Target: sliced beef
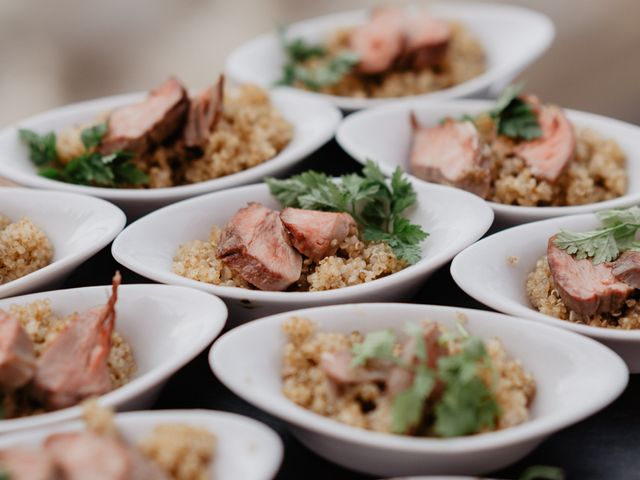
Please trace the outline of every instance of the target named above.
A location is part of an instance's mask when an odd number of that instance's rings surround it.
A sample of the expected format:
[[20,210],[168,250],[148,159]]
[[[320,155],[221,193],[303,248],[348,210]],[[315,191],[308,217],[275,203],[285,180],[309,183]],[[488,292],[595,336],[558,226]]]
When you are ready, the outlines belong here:
[[50,435],[44,443],[44,450],[54,458],[61,471],[65,480],[167,480],[170,478],[154,463],[145,457],[133,447],[116,438],[100,435],[90,432],[73,432]]
[[431,182],[449,184],[467,190],[484,198],[489,194],[491,175],[488,155],[484,153],[485,149],[479,133],[471,121],[457,121],[450,119],[435,127],[423,128],[419,126],[413,114],[411,119],[414,130],[414,135],[410,158],[410,169],[413,174],[420,178]]
[[34,376],[36,368],[36,359],[33,344],[30,338],[16,318],[0,309],[0,390],[14,390],[22,387],[28,383]]
[[542,131],[542,137],[533,140],[519,142],[514,149],[514,153],[522,159],[535,177],[552,183],[556,182],[569,165],[575,154],[576,144],[576,136],[573,126],[561,108],[551,105],[539,106],[538,120]]
[[451,39],[452,33],[450,25],[446,22],[437,20],[426,13],[422,13],[412,16],[407,16],[405,23],[405,41],[403,49],[395,64],[401,69],[412,69],[419,70],[436,66],[442,64]]
[[640,252],[636,251],[626,251],[620,255],[620,256],[612,265],[612,272],[616,279],[623,282],[636,289],[640,289]]
[[547,251],[547,257],[554,284],[566,306],[580,316],[589,316],[599,313],[605,313],[619,310],[633,291],[632,287],[623,282],[617,280],[612,271],[612,265],[608,263],[603,263],[596,265],[589,259],[578,260],[564,250],[555,245],[556,235],[549,239]]
[[281,220],[291,236],[292,244],[299,252],[313,260],[318,261],[327,256],[334,255],[339,246],[350,233],[357,228],[354,219],[347,213],[326,212],[292,208],[286,208],[280,215]]
[[50,455],[45,452],[12,447],[0,451],[0,472],[4,472],[8,474],[10,480],[61,480],[60,473]]
[[337,384],[348,384],[361,383],[373,381],[383,381],[386,377],[386,368],[377,369],[370,369],[359,366],[352,366],[353,355],[350,350],[342,349],[335,352],[323,352],[321,356],[320,368],[326,375],[331,380]]
[[300,278],[302,265],[302,259],[299,253],[290,245],[286,231],[278,213],[258,203],[251,203],[246,207],[241,209],[237,212],[223,229],[217,249],[217,257],[234,270],[246,281],[262,290],[276,291],[285,289]]
[[50,345],[42,354],[38,360],[34,384],[35,389],[49,408],[57,409],[71,406],[88,397],[104,394],[111,390],[111,383],[108,365],[108,359],[111,347],[111,335],[113,331],[116,317],[115,306],[117,299],[117,290],[120,283],[119,272],[114,278],[111,296],[106,305],[93,308],[80,314],[61,332],[56,336]]
[[401,9],[394,7],[376,8],[369,22],[354,29],[350,37],[350,49],[358,54],[360,58],[358,69],[362,74],[378,74],[390,69],[402,51],[405,40],[405,14]]
[[188,147],[205,147],[211,134],[211,133],[222,116],[224,95],[224,76],[221,75],[217,83],[209,87],[199,94],[196,98],[191,100],[186,124],[184,132],[185,145]]
[[150,92],[147,98],[140,103],[119,108],[113,111],[109,117],[108,124],[108,132],[103,138],[100,145],[100,151],[106,154],[118,151],[125,151],[135,153],[144,153],[151,146],[162,142],[183,126],[189,106],[189,100],[186,90],[176,78],[171,77],[158,87]]

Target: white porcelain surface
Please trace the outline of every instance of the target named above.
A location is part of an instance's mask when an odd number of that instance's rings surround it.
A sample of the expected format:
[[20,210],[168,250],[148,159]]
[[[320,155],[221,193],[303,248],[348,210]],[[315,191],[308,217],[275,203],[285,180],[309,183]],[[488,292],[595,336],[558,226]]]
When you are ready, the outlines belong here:
[[[520,7],[486,3],[447,2],[443,3],[429,3],[426,7],[435,17],[458,21],[464,24],[483,46],[487,55],[487,70],[482,75],[453,87],[426,94],[402,98],[438,100],[495,94],[533,62],[548,48],[554,38],[554,28],[549,18],[535,11]],[[272,85],[281,78],[281,69],[285,59],[276,33],[272,31],[250,40],[233,51],[226,61],[226,72],[231,79],[241,83],[248,82],[266,86]],[[300,37],[318,44],[336,30],[364,23],[369,17],[369,10],[362,9],[318,17],[289,25],[287,34],[294,38]],[[371,99],[328,95],[300,90],[309,96],[325,98],[344,110],[356,110],[394,101],[391,99]],[[415,5],[414,9],[422,9],[425,5]]]
[[284,172],[331,139],[341,118],[341,112],[327,102],[309,97],[288,89],[276,89],[271,92],[271,99],[274,105],[294,127],[294,137],[289,145],[273,158],[255,167],[234,174],[195,184],[167,188],[147,189],[113,189],[71,184],[45,178],[37,174],[37,170],[28,157],[28,151],[18,137],[17,128],[29,128],[41,133],[62,130],[69,126],[93,120],[99,115],[120,106],[140,101],[147,93],[137,93],[103,98],[71,105],[49,111],[27,119],[0,131],[0,175],[24,186],[60,190],[88,194],[109,200],[120,206],[130,215],[136,216],[171,203],[205,193],[259,181],[264,177],[276,175]]
[[[126,440],[134,444],[146,437],[157,425],[171,423],[187,424],[206,429],[216,436],[217,443],[211,478],[218,480],[267,480],[274,477],[281,463],[283,452],[282,443],[278,435],[263,424],[247,417],[225,412],[202,410],[163,410],[122,413],[114,416],[119,431]],[[24,433],[12,434],[0,437],[0,448],[15,447],[38,448],[49,435],[56,433],[83,430],[85,425],[80,420]]]
[[[490,312],[449,307],[409,304],[355,304],[318,308],[279,314],[241,326],[227,333],[215,342],[209,357],[215,375],[236,394],[265,411],[290,423],[293,433],[306,445],[320,455],[343,466],[381,476],[432,474],[458,474],[475,475],[501,468],[523,457],[549,435],[594,413],[610,403],[624,390],[628,380],[628,372],[622,360],[609,349],[590,339],[559,329]],[[461,311],[468,319],[467,329],[473,334],[485,338],[500,337],[508,354],[519,359],[536,380],[537,394],[532,404],[530,420],[512,428],[478,435],[448,439],[409,437],[373,432],[345,425],[307,410],[286,399],[282,393],[281,371],[283,348],[286,340],[281,328],[282,322],[294,315],[308,317],[316,323],[319,331],[366,332],[387,328],[400,331],[406,323],[428,319],[452,325]]]
[[271,292],[208,284],[179,276],[171,271],[172,261],[179,245],[189,240],[206,239],[213,225],[223,227],[236,211],[251,201],[260,202],[273,209],[282,208],[270,194],[265,184],[237,188],[192,199],[170,206],[146,216],[126,228],[113,244],[112,253],[117,261],[140,274],[159,282],[193,287],[219,296],[225,300],[230,309],[230,321],[237,322],[291,309],[319,305],[368,301],[374,298],[381,301],[390,301],[410,298],[429,275],[452,258],[456,253],[482,236],[490,226],[493,216],[491,210],[477,197],[462,191],[442,186],[423,184],[416,185],[417,205],[409,215],[412,221],[421,225],[430,235],[422,245],[423,258],[416,264],[390,276],[364,284],[321,292]]
[[[420,124],[425,126],[436,125],[443,117],[459,117],[465,113],[474,115],[492,108],[495,102],[483,100],[453,100],[434,104],[424,101],[398,103],[352,114],[342,122],[336,135],[337,141],[348,154],[361,163],[368,159],[376,160],[384,172],[389,175],[398,165],[409,172],[409,155],[411,147],[412,133],[409,118],[410,112],[415,112]],[[611,200],[586,205],[559,207],[531,207],[506,205],[494,202],[488,202],[495,213],[497,221],[506,224],[517,224],[559,216],[591,212],[596,210],[629,206],[640,202],[640,127],[617,120],[593,114],[567,109],[567,114],[577,128],[592,128],[606,138],[615,139],[626,154],[629,183],[627,194]]]
[[[150,406],[165,381],[175,372],[208,346],[221,331],[226,321],[227,311],[224,303],[217,298],[192,289],[161,285],[122,285],[119,290],[119,296],[116,308],[117,316],[115,329],[130,343],[137,366],[137,372],[129,383],[98,398],[99,403],[123,410],[137,409]],[[7,310],[13,304],[23,305],[38,299],[50,299],[53,312],[62,315],[83,311],[94,306],[104,304],[112,287],[100,286],[45,292],[0,300],[0,309]],[[47,413],[14,419],[0,420],[0,434],[16,430],[39,427],[80,417],[82,408],[76,406]]]
[[43,268],[15,280],[0,285],[0,298],[16,295],[58,284],[74,269],[111,242],[124,226],[126,221],[125,215],[120,209],[109,203],[99,199],[75,194],[47,191],[37,191],[21,188],[4,188],[0,189],[0,213],[15,221],[27,216],[45,232],[53,247],[53,261]]
[[[536,261],[546,254],[548,239],[561,229],[580,231],[598,228],[601,224],[594,214],[587,214],[547,220],[516,227],[492,235],[476,243],[459,254],[454,260],[451,267],[451,273],[456,283],[469,295],[493,309],[519,317],[528,319],[573,331],[593,338],[605,344],[617,352],[627,363],[632,373],[640,373],[640,330],[620,330],[595,327],[574,323],[543,314],[530,305],[527,295],[525,285],[528,274],[534,269]],[[512,264],[506,260],[510,255],[518,258],[518,263]]]

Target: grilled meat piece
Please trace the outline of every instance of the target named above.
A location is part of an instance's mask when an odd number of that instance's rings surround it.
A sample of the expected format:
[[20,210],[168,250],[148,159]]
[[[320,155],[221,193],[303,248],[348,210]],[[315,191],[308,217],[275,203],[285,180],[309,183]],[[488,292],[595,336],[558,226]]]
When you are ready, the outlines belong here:
[[205,147],[212,132],[222,116],[224,101],[224,76],[220,75],[218,82],[201,92],[196,98],[191,100],[186,124],[184,134],[185,145],[188,147]]
[[33,344],[31,339],[22,327],[19,321],[10,314],[0,310],[0,389],[5,390],[14,390],[25,386],[34,376],[36,369],[36,359]]
[[153,145],[161,143],[183,126],[189,106],[189,100],[186,90],[176,78],[171,77],[151,92],[145,100],[137,104],[120,107],[112,112],[108,120],[108,131],[100,143],[99,150],[104,154],[122,151],[140,154],[145,152]]
[[300,255],[289,243],[288,235],[278,213],[258,203],[250,203],[247,207],[240,209],[225,226],[221,235],[216,254],[223,262],[236,271],[246,281],[260,289],[274,291],[283,290],[300,278],[302,265],[302,259]]

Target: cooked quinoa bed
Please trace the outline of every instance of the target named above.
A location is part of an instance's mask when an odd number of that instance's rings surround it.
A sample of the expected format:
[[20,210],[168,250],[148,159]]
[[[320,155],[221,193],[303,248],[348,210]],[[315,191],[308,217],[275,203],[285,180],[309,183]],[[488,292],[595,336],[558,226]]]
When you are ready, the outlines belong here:
[[[73,320],[76,313],[61,317],[53,313],[49,299],[35,301],[23,306],[12,304],[8,312],[17,319],[33,342],[36,358],[40,356],[59,332],[63,330],[66,324]],[[108,362],[110,374],[112,389],[117,388],[129,382],[136,371],[136,365],[131,346],[118,332],[112,332],[112,344]],[[43,411],[40,406],[34,405],[19,395],[10,396],[0,393],[1,406],[4,410],[4,415],[8,418],[35,414]]]
[[42,268],[51,263],[53,256],[53,248],[45,233],[27,217],[16,221],[12,221],[0,213],[0,285],[19,278]]
[[[358,332],[347,334],[332,332],[316,332],[314,324],[307,318],[293,317],[282,325],[288,340],[284,348],[282,374],[284,395],[293,402],[314,412],[352,426],[388,433],[392,430],[389,400],[376,382],[359,383],[353,386],[341,386],[338,395],[319,364],[322,352],[334,352],[340,349],[349,348],[363,340],[363,335]],[[532,377],[525,372],[519,360],[509,359],[499,339],[484,342],[496,373],[493,391],[500,411],[497,421],[496,429],[502,429],[519,424],[527,420],[529,415],[529,405],[535,394],[535,383]],[[489,371],[483,380],[488,386],[493,381]]]
[[[417,71],[391,71],[378,75],[363,75],[356,73],[346,74],[338,84],[321,89],[320,92],[334,95],[367,98],[387,98],[423,94],[451,87],[469,80],[483,73],[486,68],[486,62],[484,50],[480,44],[468,31],[465,27],[456,22],[449,22],[452,28],[452,37],[445,58],[444,65],[438,69],[428,68]],[[328,38],[327,47],[328,55],[335,55],[341,51],[349,48],[349,39],[352,29],[345,29],[336,32]],[[296,83],[297,88],[306,88],[304,84]],[[317,60],[309,60],[310,65]]]
[[[192,153],[178,140],[159,147],[144,155],[134,157],[133,161],[138,168],[149,176],[149,188],[156,188],[197,183],[236,173],[256,166],[272,158],[285,148],[293,138],[294,128],[272,104],[266,91],[254,85],[243,85],[233,92],[225,95],[223,115],[210,137],[201,157],[193,158]],[[81,139],[81,132],[88,124],[67,129],[58,134],[56,146],[61,161],[67,162],[83,153],[84,149]],[[105,115],[99,120],[104,122]]]
[[[335,255],[326,257],[316,263],[305,257],[303,262],[301,278],[288,289],[294,291],[318,291],[334,289],[365,283],[395,273],[406,267],[406,263],[397,258],[387,243],[381,242],[364,242],[354,233],[345,239]],[[217,285],[253,288],[216,257],[216,250],[222,229],[216,226],[212,230],[208,240],[193,240],[180,245],[172,263],[172,272],[191,279]]]
[[526,284],[526,290],[530,303],[540,312],[560,319],[597,327],[624,329],[635,329],[640,328],[640,304],[637,298],[630,298],[626,300],[625,305],[620,312],[597,314],[587,318],[577,315],[564,304],[554,285],[546,255],[537,261],[535,268],[528,276]]
[[581,205],[604,201],[624,195],[627,190],[628,180],[625,154],[615,140],[605,138],[596,131],[586,128],[576,128],[576,153],[567,170],[554,184],[536,178],[521,158],[510,155],[511,140],[501,136],[498,141],[493,141],[494,135],[493,120],[484,113],[476,118],[475,123],[482,136],[490,145],[491,172],[492,182],[488,200],[509,205],[534,206],[562,206]]

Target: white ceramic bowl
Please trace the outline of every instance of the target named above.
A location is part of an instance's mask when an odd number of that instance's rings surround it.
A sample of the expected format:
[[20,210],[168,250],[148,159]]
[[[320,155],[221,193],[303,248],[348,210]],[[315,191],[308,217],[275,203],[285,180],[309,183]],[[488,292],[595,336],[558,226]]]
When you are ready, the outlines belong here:
[[264,177],[276,175],[284,172],[331,139],[342,116],[338,110],[327,102],[309,97],[288,89],[276,89],[270,93],[273,104],[294,127],[294,136],[289,145],[273,158],[255,167],[230,175],[194,184],[166,188],[148,189],[113,189],[71,184],[42,177],[28,157],[28,151],[18,137],[17,128],[28,128],[40,133],[59,131],[76,124],[95,119],[98,115],[123,105],[134,103],[145,97],[147,93],[137,93],[103,98],[71,105],[49,111],[27,119],[0,131],[0,175],[21,185],[37,188],[44,188],[88,194],[109,200],[122,207],[129,216],[138,216],[165,205],[201,194],[259,181]]
[[[170,423],[188,424],[206,429],[214,434],[217,440],[216,451],[212,471],[211,479],[222,480],[267,480],[273,478],[277,472],[283,456],[283,447],[279,436],[264,424],[244,416],[225,412],[201,410],[165,410],[122,413],[115,415],[115,421],[119,431],[128,442],[134,444],[144,438],[158,425]],[[0,437],[0,449],[12,447],[38,448],[49,435],[56,433],[84,430],[84,422],[75,421],[26,433],[12,434]]]
[[[591,415],[612,402],[624,389],[628,380],[628,372],[620,358],[609,349],[585,337],[531,322],[522,321],[493,312],[414,304],[355,304],[317,308],[279,314],[234,329],[215,342],[209,357],[215,375],[236,394],[265,411],[290,423],[293,432],[301,442],[320,455],[343,466],[376,475],[459,474],[475,475],[501,468],[523,457],[549,435]],[[532,374],[537,384],[537,394],[532,404],[530,420],[518,426],[495,432],[451,439],[419,438],[379,433],[345,425],[295,405],[282,394],[281,370],[283,350],[286,340],[281,328],[282,322],[294,315],[308,317],[316,323],[319,331],[366,332],[389,328],[400,332],[406,323],[430,319],[452,326],[459,312],[467,316],[469,332],[483,338],[500,337],[508,354],[521,360],[525,369]]]
[[278,202],[271,196],[265,184],[242,187],[207,195],[166,207],[143,218],[126,228],[113,244],[112,253],[118,262],[144,276],[159,282],[193,287],[219,296],[225,300],[230,310],[230,321],[235,323],[249,319],[296,308],[350,302],[362,302],[375,298],[381,301],[409,299],[429,275],[452,258],[456,253],[482,236],[490,226],[493,216],[491,210],[476,196],[451,188],[426,184],[416,185],[417,205],[409,215],[412,221],[421,225],[430,235],[422,245],[423,258],[419,262],[392,275],[367,283],[334,290],[317,292],[273,292],[214,285],[185,278],[171,272],[172,261],[179,245],[189,240],[206,239],[213,225],[223,227],[236,211],[251,201],[258,201],[271,208],[280,209]]
[[[361,163],[368,159],[372,159],[379,163],[381,170],[389,175],[398,165],[409,173],[409,157],[412,139],[412,131],[409,119],[410,112],[414,112],[422,125],[437,125],[441,119],[448,116],[458,117],[466,113],[473,115],[491,109],[495,102],[483,100],[454,100],[435,104],[426,101],[402,102],[352,114],[343,121],[336,135],[337,141],[348,154]],[[495,213],[497,221],[506,224],[517,224],[559,216],[590,212],[602,209],[626,207],[640,202],[640,127],[617,120],[593,114],[571,110],[566,110],[571,121],[579,128],[591,128],[606,138],[611,138],[617,141],[626,155],[629,184],[627,194],[611,200],[586,205],[558,207],[531,207],[506,205],[494,202],[489,202]]]
[[[617,352],[626,362],[632,373],[640,373],[640,330],[620,330],[595,327],[574,323],[543,314],[530,305],[525,287],[528,274],[533,270],[538,259],[546,254],[548,239],[561,229],[580,231],[598,228],[601,224],[594,214],[586,214],[542,221],[516,227],[491,235],[461,252],[454,260],[451,267],[451,273],[456,283],[469,295],[493,309],[516,316],[559,327],[589,336],[605,344]],[[517,257],[518,261],[514,264],[507,261],[510,256]]]
[[[538,12],[520,7],[486,3],[445,2],[428,4],[427,9],[434,17],[458,21],[464,24],[483,46],[487,56],[487,70],[477,77],[453,87],[426,94],[400,98],[438,100],[496,94],[544,52],[552,42],[555,28],[549,18]],[[231,79],[239,83],[249,82],[269,87],[281,78],[281,70],[285,59],[275,30],[250,40],[234,50],[229,56],[226,63],[226,72]],[[310,42],[319,43],[336,30],[365,23],[371,14],[368,8],[323,16],[289,25],[287,34],[294,38],[300,37]],[[344,110],[356,110],[390,102],[395,99],[373,99],[330,95],[299,90],[309,96],[325,98]],[[413,10],[425,7],[413,6]]]
[[26,293],[59,284],[74,269],[111,242],[124,226],[126,221],[125,215],[120,209],[109,203],[99,199],[76,194],[47,191],[37,191],[21,188],[4,188],[0,189],[0,213],[15,221],[27,216],[45,232],[53,247],[53,261],[43,268],[15,280],[0,285],[0,298]]
[[[115,329],[130,343],[137,366],[137,372],[129,383],[98,398],[100,404],[123,410],[139,409],[150,406],[168,378],[207,347],[220,332],[225,324],[227,313],[224,303],[217,298],[192,289],[161,285],[122,285],[119,290],[119,298],[116,308],[117,316]],[[104,304],[108,297],[111,287],[101,286],[45,292],[0,300],[0,309],[6,310],[13,304],[23,305],[38,299],[49,299],[54,312],[60,315],[83,311],[94,306]],[[18,430],[39,427],[80,417],[82,408],[76,406],[47,413],[14,419],[0,420],[0,434]]]

